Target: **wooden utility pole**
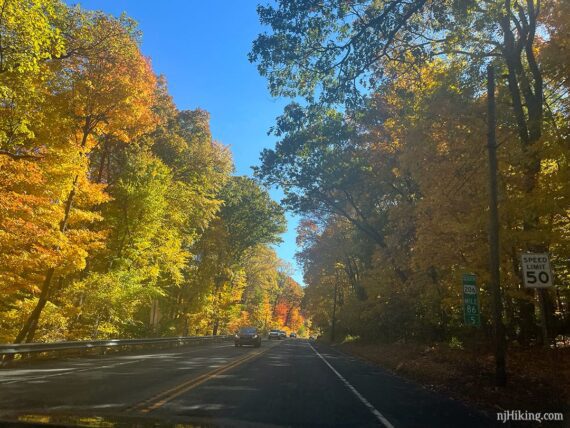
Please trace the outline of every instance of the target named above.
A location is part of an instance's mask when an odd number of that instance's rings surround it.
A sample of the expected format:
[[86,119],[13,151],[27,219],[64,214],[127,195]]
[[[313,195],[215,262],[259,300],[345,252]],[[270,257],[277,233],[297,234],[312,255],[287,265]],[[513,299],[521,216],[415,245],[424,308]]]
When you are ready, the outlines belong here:
[[488,125],[487,142],[489,162],[489,211],[490,215],[489,230],[490,264],[491,283],[490,286],[493,299],[493,314],[495,337],[496,386],[506,386],[506,348],[505,329],[502,318],[503,309],[500,282],[499,230],[498,203],[498,181],[497,179],[498,171],[496,135],[495,133],[496,123],[495,90],[494,70],[492,64],[487,67],[488,112],[487,119]]
[[335,266],[335,283],[334,290],[333,311],[332,317],[331,334],[331,342],[333,342],[334,344],[335,338],[336,315],[337,298],[338,290],[338,283],[339,281],[338,272]]

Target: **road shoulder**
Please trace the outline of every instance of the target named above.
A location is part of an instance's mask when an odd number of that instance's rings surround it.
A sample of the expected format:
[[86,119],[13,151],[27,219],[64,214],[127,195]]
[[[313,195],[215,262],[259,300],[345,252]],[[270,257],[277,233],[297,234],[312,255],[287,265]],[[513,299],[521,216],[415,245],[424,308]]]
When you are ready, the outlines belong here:
[[380,366],[323,343],[314,343],[315,347],[327,360],[338,371],[377,409],[395,426],[419,427],[423,426],[454,427],[484,427],[493,426],[494,420],[490,415],[462,402],[423,387],[422,385],[393,373]]
[[[510,352],[508,368],[511,373],[508,386],[504,389],[496,388],[493,384],[493,356],[480,351],[474,352],[463,350],[448,349],[444,346],[428,346],[393,344],[366,344],[353,342],[334,346],[335,350],[382,368],[391,373],[414,382],[427,389],[452,398],[495,418],[497,412],[518,409],[536,412],[561,412],[568,416],[570,410],[568,406],[570,359],[566,352],[544,352],[544,361],[540,362],[529,361],[523,351]],[[520,372],[513,376],[513,372]]]

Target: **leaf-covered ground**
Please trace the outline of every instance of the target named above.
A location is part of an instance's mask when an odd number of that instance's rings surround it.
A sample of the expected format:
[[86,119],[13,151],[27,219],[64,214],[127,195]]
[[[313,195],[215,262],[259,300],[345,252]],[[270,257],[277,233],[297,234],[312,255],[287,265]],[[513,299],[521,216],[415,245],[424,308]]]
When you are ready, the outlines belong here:
[[343,351],[377,364],[404,377],[412,379],[431,389],[439,391],[451,397],[474,404],[483,410],[494,411],[518,409],[537,412],[560,411],[567,413],[570,409],[570,348],[547,350],[538,348],[524,349],[509,349],[507,359],[509,378],[507,388],[496,388],[493,383],[494,362],[491,350],[485,349],[452,349],[446,344],[438,344],[431,346],[412,344],[367,344],[356,342],[351,342],[337,346]]

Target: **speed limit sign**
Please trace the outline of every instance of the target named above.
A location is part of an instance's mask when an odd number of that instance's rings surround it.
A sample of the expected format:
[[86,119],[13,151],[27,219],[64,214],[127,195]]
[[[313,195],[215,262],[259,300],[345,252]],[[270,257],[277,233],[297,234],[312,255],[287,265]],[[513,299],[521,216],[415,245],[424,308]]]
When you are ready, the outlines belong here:
[[552,276],[548,254],[544,253],[526,253],[521,256],[522,262],[522,269],[524,284],[526,288],[547,288],[552,286]]

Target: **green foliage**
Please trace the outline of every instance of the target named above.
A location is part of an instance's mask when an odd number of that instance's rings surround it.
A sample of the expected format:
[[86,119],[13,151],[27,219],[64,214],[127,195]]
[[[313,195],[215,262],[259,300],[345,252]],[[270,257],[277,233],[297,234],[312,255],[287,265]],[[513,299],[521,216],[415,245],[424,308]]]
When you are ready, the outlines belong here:
[[261,188],[250,178],[240,176],[232,178],[222,190],[220,195],[224,202],[219,216],[224,220],[224,228],[231,248],[231,252],[239,257],[246,250],[260,244],[267,244],[280,242],[279,235],[286,231],[286,223],[283,210],[276,202],[271,199],[267,191]]

